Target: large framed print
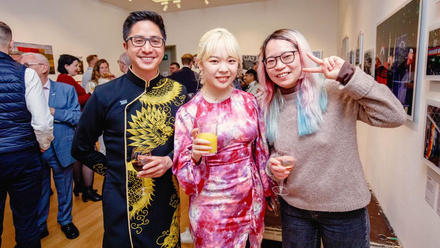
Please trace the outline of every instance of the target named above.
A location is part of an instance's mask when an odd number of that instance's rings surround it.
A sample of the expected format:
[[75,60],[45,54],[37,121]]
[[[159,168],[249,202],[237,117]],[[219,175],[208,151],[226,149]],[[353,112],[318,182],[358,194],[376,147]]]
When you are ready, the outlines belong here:
[[428,43],[427,50],[428,48],[427,55],[426,74],[427,78],[435,80],[440,80],[440,23],[438,23],[438,24],[434,26],[429,28]]
[[419,36],[419,28],[421,8],[421,0],[411,0],[405,2],[402,6],[377,26],[376,43],[376,56],[375,77],[376,81],[387,85],[402,104],[409,117],[412,121],[414,115],[415,91],[416,87],[417,59]]
[[426,115],[424,143],[423,158],[428,166],[436,172],[440,174],[440,102],[435,101],[431,100],[427,100],[426,109]]
[[39,53],[43,55],[48,59],[50,67],[49,73],[51,74],[55,74],[54,58],[53,53],[52,46],[50,45],[46,45],[30,43],[22,42],[14,42],[14,46],[13,47],[12,52],[18,52],[25,53],[30,52],[35,53]]

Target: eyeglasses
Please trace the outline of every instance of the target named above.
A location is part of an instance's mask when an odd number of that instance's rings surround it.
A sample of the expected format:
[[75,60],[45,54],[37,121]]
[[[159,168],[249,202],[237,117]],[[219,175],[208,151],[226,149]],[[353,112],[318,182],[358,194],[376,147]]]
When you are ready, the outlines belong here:
[[146,38],[142,36],[132,36],[134,37],[130,37],[125,41],[131,40],[133,46],[138,47],[142,47],[146,44],[147,40],[151,46],[157,48],[159,48],[163,46],[165,42],[165,41],[163,38],[155,36],[149,37],[151,38]]
[[23,63],[24,66],[28,68],[33,65],[45,65],[42,63],[35,63],[29,62],[31,63]]
[[125,63],[123,61],[117,60],[117,63],[120,64],[124,64],[125,66]]
[[267,69],[271,69],[275,67],[277,64],[277,58],[280,58],[280,61],[285,64],[289,64],[293,62],[295,59],[295,53],[299,51],[289,51],[282,53],[280,56],[270,57],[267,58],[262,61]]

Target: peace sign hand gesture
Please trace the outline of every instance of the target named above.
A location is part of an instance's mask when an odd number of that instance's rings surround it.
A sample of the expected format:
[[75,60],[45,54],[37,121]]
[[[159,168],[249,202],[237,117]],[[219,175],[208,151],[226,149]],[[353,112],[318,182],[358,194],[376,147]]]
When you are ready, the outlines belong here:
[[323,73],[326,78],[336,80],[336,79],[339,74],[341,68],[345,61],[342,59],[336,56],[332,56],[328,58],[320,59],[316,57],[310,53],[307,53],[307,56],[316,63],[318,64],[318,67],[310,68],[303,68],[304,73],[305,72],[312,73]]

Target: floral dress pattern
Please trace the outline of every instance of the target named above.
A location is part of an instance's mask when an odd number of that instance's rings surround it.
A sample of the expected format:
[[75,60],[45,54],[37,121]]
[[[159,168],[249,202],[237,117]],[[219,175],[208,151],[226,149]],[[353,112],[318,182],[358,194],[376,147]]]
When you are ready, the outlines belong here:
[[[265,172],[265,167],[269,153],[265,137],[265,129],[261,114],[255,98],[249,93],[234,89],[228,99],[218,103],[210,103],[199,93],[190,101],[179,109],[176,115],[173,172],[177,177],[182,188],[190,197],[189,215],[191,228],[196,247],[244,247],[248,239],[252,247],[259,247],[263,238],[265,206],[265,197],[271,195],[269,180]],[[203,157],[198,165],[191,159],[191,149],[193,141],[191,131],[196,128],[198,123],[215,118],[217,122],[218,150],[216,155]]]

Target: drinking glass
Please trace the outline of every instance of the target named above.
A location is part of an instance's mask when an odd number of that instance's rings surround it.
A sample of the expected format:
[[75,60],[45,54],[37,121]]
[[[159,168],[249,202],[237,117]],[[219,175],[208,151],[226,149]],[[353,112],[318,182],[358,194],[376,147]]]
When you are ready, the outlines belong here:
[[[279,181],[278,185],[273,187],[272,186],[272,191],[277,195],[284,196],[289,194],[288,190],[284,185],[285,178],[284,180]],[[295,163],[295,159],[291,158],[282,158],[281,161],[281,166],[285,167],[289,172],[292,168],[293,168]]]
[[[131,162],[134,169],[138,172],[142,171],[142,168],[144,164],[148,163],[149,160],[151,160],[151,151],[149,148],[141,146],[137,146],[139,147],[134,147],[131,154]],[[142,180],[142,186],[139,194],[144,195],[146,195],[146,192],[144,184],[144,180],[142,177],[141,182]]]
[[217,154],[217,122],[215,121],[205,121],[201,122],[198,122],[197,125],[199,129],[199,131],[198,138],[206,140],[211,142],[211,149],[208,154],[204,154],[204,156],[211,156]]

